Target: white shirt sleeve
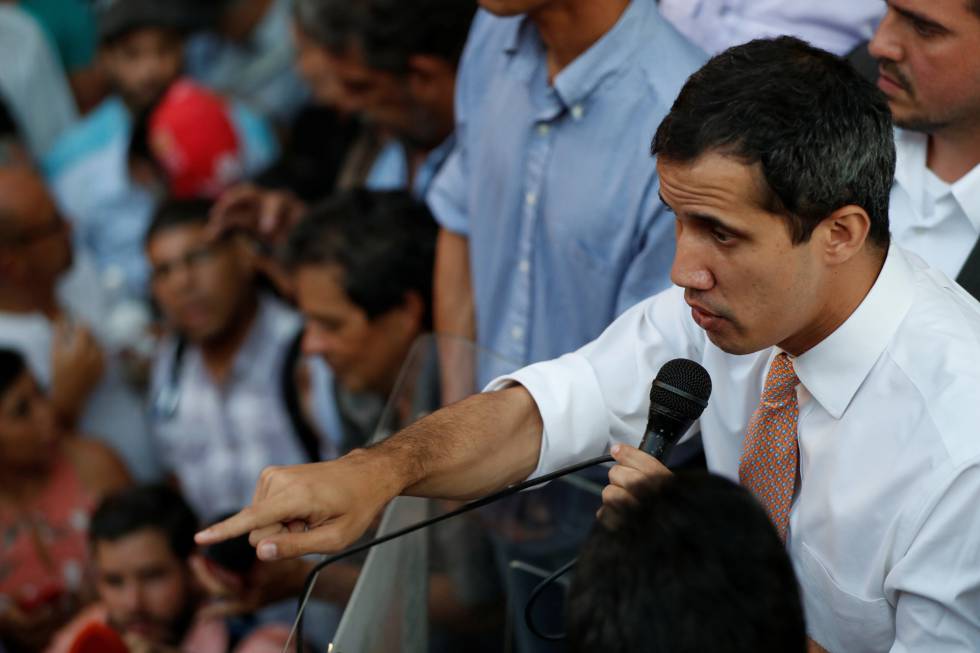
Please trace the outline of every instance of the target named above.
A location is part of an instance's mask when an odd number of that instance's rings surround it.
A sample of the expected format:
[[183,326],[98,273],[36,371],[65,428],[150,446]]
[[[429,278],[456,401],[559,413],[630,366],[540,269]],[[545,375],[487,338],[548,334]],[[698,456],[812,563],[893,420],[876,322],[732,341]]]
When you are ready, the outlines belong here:
[[602,454],[612,442],[624,442],[635,446],[642,436],[649,407],[650,385],[661,365],[670,359],[682,357],[700,360],[706,338],[689,317],[681,289],[675,287],[637,305],[618,318],[599,338],[576,351],[554,360],[535,364],[494,380],[486,390],[497,390],[515,383],[525,386],[538,406],[544,424],[540,457],[532,477]]
[[980,460],[974,460],[963,466],[954,479],[927,502],[920,519],[914,529],[908,549],[887,575],[884,584],[885,595],[895,604],[895,640],[891,649],[892,653],[927,651],[931,653],[976,650],[980,637],[980,522],[977,518],[977,499],[980,495]]

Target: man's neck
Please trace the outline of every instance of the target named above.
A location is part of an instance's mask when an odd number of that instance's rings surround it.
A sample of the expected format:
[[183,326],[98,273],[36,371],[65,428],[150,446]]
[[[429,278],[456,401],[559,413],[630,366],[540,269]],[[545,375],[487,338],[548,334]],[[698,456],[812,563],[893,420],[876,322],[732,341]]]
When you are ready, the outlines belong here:
[[549,81],[553,81],[557,74],[595,43],[614,26],[629,4],[629,0],[559,0],[529,14],[529,18],[534,22],[546,47]]
[[887,248],[882,250],[875,248],[845,263],[848,269],[841,269],[835,276],[836,282],[828,286],[823,294],[825,298],[806,330],[794,335],[791,339],[778,343],[779,347],[793,356],[799,356],[807,352],[828,337],[847,321],[863,302],[877,281],[887,257]]
[[225,382],[230,374],[235,358],[248,336],[255,321],[258,310],[258,297],[253,295],[246,302],[242,310],[237,313],[226,330],[200,344],[204,366],[216,384],[221,385]]
[[930,135],[928,141],[927,167],[938,177],[948,183],[954,183],[963,177],[980,164],[980,124],[972,129],[954,130],[942,130]]
[[0,287],[0,313],[29,314],[40,313],[53,320],[60,315],[61,310],[53,287],[24,289],[5,287]]

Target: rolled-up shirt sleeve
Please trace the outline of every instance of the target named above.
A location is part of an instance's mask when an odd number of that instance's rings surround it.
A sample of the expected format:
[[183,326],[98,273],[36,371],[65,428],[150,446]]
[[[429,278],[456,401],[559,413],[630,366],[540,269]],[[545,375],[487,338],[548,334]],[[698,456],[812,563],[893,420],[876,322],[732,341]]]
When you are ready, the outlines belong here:
[[620,317],[597,339],[574,352],[550,361],[534,364],[494,380],[487,386],[486,391],[498,390],[516,383],[525,387],[534,399],[542,418],[543,426],[541,450],[537,467],[531,476],[538,476],[603,453],[614,441],[636,445],[642,437],[648,411],[650,385],[661,365],[672,358],[683,357],[699,359],[703,350],[704,336],[687,315],[682,290],[672,288],[635,306]]

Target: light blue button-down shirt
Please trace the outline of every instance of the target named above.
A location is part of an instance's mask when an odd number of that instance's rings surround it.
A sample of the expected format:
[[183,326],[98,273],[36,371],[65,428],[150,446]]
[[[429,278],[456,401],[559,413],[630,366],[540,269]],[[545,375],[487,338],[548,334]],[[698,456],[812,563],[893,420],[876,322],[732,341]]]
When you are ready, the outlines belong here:
[[[431,188],[427,200],[444,229],[468,235],[479,344],[506,359],[525,364],[558,356],[593,340],[623,310],[669,285],[669,273],[674,251],[673,220],[659,201],[655,162],[649,152],[652,136],[687,78],[707,57],[660,17],[654,0],[634,0],[611,30],[548,83],[545,50],[535,25],[525,17],[497,18],[483,12],[477,15],[463,58],[457,84],[457,146]],[[511,370],[481,369],[482,381]]]

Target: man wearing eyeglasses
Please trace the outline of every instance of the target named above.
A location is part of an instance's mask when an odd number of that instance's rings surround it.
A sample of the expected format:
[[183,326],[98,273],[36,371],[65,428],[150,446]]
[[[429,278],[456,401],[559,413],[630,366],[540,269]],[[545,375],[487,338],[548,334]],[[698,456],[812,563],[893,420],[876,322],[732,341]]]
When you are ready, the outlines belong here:
[[257,286],[256,260],[250,243],[235,233],[214,241],[206,232],[210,202],[191,200],[165,203],[154,216],[145,243],[150,269],[152,295],[171,331],[158,349],[151,380],[150,403],[153,438],[165,468],[175,476],[189,503],[206,521],[240,508],[250,501],[254,480],[265,465],[306,462],[319,456],[319,437],[307,420],[291,410],[287,395],[296,391],[298,340],[302,325],[298,314]]
[[104,316],[104,300],[92,264],[73,253],[70,227],[59,213],[39,176],[25,168],[0,167],[0,344],[19,350],[50,398],[61,429],[98,436],[120,454],[133,476],[140,480],[153,480],[160,472],[152,453],[140,398],[124,378],[122,360],[105,343],[111,340]]

